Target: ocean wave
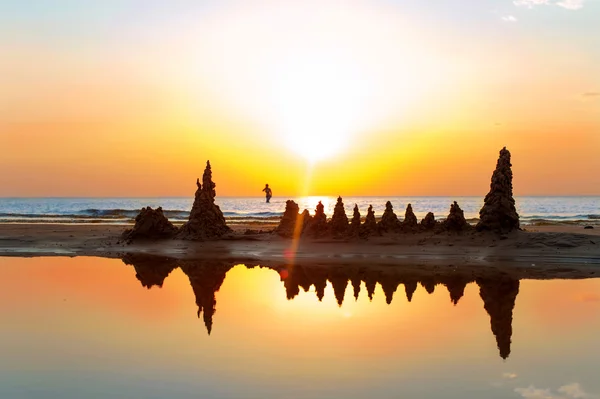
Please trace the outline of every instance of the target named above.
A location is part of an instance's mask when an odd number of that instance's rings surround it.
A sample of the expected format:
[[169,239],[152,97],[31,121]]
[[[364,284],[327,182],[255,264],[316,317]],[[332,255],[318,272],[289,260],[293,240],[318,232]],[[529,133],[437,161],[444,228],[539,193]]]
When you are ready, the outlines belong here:
[[[52,212],[46,213],[20,213],[0,212],[0,223],[41,224],[96,224],[127,225],[132,224],[139,213],[142,209],[99,209],[91,208],[78,211],[73,211],[61,213]],[[278,221],[283,213],[276,212],[224,212],[225,219],[231,224],[259,224],[272,223]],[[173,223],[177,225],[182,224],[188,221],[190,215],[189,211],[173,209],[162,210],[166,217]]]
[[284,214],[281,212],[242,212],[228,211],[222,212],[226,218],[228,217],[232,218],[241,217],[268,218],[279,218]]
[[521,220],[521,225],[539,226],[543,226],[545,225],[549,226],[568,225],[580,226],[587,225],[593,225],[598,224],[599,221],[595,220],[590,221],[589,219],[585,219],[561,220],[537,219],[524,220],[526,221]]
[[[103,210],[97,209],[86,209],[81,211],[60,213],[4,213],[0,212],[0,218],[21,218],[25,219],[30,218],[59,218],[82,219],[96,219],[100,218],[109,219],[134,219],[142,209],[107,209]],[[279,219],[283,214],[279,212],[235,212],[229,211],[224,213],[225,219],[245,219],[249,218],[256,219]],[[174,219],[187,220],[191,212],[182,210],[163,210],[164,215],[170,219]]]
[[[107,209],[88,208],[81,210],[72,210],[33,213],[21,212],[0,212],[0,223],[82,223],[131,224],[142,209],[125,209],[121,208]],[[523,225],[562,224],[569,225],[600,224],[600,214],[590,213],[591,214],[555,215],[534,214],[530,215],[521,215],[520,220]],[[226,220],[231,224],[252,223],[272,223],[278,221],[283,213],[256,209],[245,211],[233,211],[227,210],[223,212]],[[164,209],[163,212],[168,219],[176,224],[184,223],[189,219],[190,211],[179,209]],[[471,224],[477,224],[478,218],[472,213],[467,215],[467,221]]]
[[[81,219],[44,217],[32,218],[6,218],[0,217],[0,223],[13,224],[68,224],[87,225],[85,224],[117,225],[130,226],[134,224],[134,219],[97,219],[89,218]],[[229,225],[243,224],[246,225],[263,225],[276,223],[276,221],[269,219],[238,219],[234,220],[226,219]],[[170,219],[173,224],[177,226],[181,225],[187,221],[187,219],[184,220]]]
[[[86,210],[79,211],[74,214],[66,216],[91,217],[104,217],[125,218],[129,218],[133,219],[140,213],[141,209],[84,209]],[[167,210],[163,209],[163,214],[168,218],[188,218],[190,213],[189,211],[179,210]]]
[[596,220],[600,219],[600,215],[596,214],[577,214],[575,215],[521,215],[520,218],[522,220],[563,220],[567,221],[571,220]]

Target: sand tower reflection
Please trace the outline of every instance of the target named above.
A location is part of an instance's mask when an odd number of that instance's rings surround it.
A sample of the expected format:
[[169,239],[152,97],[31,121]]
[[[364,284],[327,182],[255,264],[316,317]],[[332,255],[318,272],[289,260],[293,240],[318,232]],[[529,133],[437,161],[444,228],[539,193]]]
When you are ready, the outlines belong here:
[[[306,266],[297,264],[292,267],[280,266],[267,268],[278,273],[285,289],[287,300],[293,300],[302,291],[309,292],[312,286],[319,301],[323,301],[328,281],[331,285],[337,304],[342,306],[347,288],[351,285],[355,301],[359,296],[364,282],[369,300],[373,299],[377,284],[382,287],[386,303],[390,305],[402,284],[407,302],[411,302],[418,285],[422,286],[428,294],[433,294],[438,286],[444,286],[448,292],[451,304],[457,306],[468,284],[474,283],[478,284],[480,297],[483,301],[483,306],[490,318],[491,329],[496,341],[501,358],[507,359],[511,350],[512,324],[513,311],[519,290],[519,280],[502,274],[491,276],[477,277],[452,271],[445,274],[438,272],[433,273],[415,268],[388,268],[379,270],[363,266]],[[124,263],[135,268],[136,276],[144,287],[162,287],[164,281],[175,268],[180,267],[188,278],[196,299],[198,319],[202,316],[208,335],[212,332],[214,316],[217,308],[216,294],[224,283],[227,273],[235,264],[216,261],[178,261],[170,259],[136,255],[123,258]]]

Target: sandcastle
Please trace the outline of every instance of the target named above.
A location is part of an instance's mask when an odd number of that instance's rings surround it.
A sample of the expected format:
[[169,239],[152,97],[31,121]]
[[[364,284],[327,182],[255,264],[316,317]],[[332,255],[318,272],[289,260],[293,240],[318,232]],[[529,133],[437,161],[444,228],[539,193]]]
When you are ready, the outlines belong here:
[[215,189],[216,185],[212,180],[212,172],[210,163],[208,160],[202,179],[202,185],[197,179],[197,190],[195,194],[195,198],[188,222],[182,225],[177,235],[177,238],[187,240],[201,240],[218,238],[232,231],[226,224],[225,219],[218,205],[215,204],[215,199],[216,193]]
[[[373,206],[369,206],[365,220],[361,225],[361,217],[359,207],[355,205],[351,222],[345,213],[341,195],[337,200],[331,220],[327,221],[323,206],[320,201],[315,211],[315,215],[311,217],[306,209],[302,215],[298,215],[298,206],[292,201],[288,203],[280,224],[275,231],[283,237],[291,237],[292,226],[300,219],[304,219],[304,225],[296,231],[299,236],[307,235],[312,237],[353,238],[357,237],[366,238],[374,235],[431,232],[438,233],[460,233],[472,231],[473,227],[466,220],[463,211],[455,200],[450,206],[449,215],[442,221],[436,221],[433,213],[429,211],[419,224],[411,204],[407,205],[404,219],[400,220],[394,212],[391,201],[386,202],[384,211],[379,221],[376,220]],[[519,219],[512,194],[512,174],[509,151],[504,147],[500,152],[500,156],[495,170],[492,176],[491,189],[485,199],[484,205],[480,212],[481,218],[476,227],[478,231],[487,230],[500,233],[508,232],[519,228]]]
[[161,207],[154,210],[150,207],[143,208],[136,217],[133,229],[124,231],[122,237],[129,242],[135,239],[143,238],[156,239],[165,239],[174,238],[186,240],[204,240],[217,239],[232,231],[226,224],[225,219],[218,205],[215,204],[216,185],[212,180],[212,172],[210,162],[208,161],[200,184],[200,179],[196,180],[197,189],[192,209],[188,221],[178,229],[165,217]]
[[341,196],[337,198],[337,202],[335,206],[333,215],[329,223],[331,231],[333,236],[343,236],[348,232],[349,226],[348,218],[345,212],[344,205]]
[[[400,220],[394,212],[391,201],[386,202],[384,211],[379,221],[376,220],[372,205],[369,206],[365,220],[361,223],[360,209],[355,205],[351,222],[346,214],[342,197],[338,196],[332,217],[328,221],[323,204],[319,202],[312,216],[306,209],[300,214],[298,205],[292,200],[286,201],[286,207],[279,224],[272,232],[284,238],[301,237],[346,239],[351,238],[367,238],[371,236],[380,235],[432,232],[460,234],[474,229],[464,217],[464,213],[456,201],[451,204],[448,217],[440,222],[435,220],[433,213],[429,212],[419,224],[411,204],[407,204],[404,219]],[[210,162],[208,161],[201,181],[197,179],[197,189],[189,220],[178,229],[164,216],[162,209],[143,208],[137,217],[134,228],[123,233],[123,238],[129,241],[140,238],[158,239],[211,240],[218,239],[231,232],[219,207],[215,202],[216,192]],[[480,214],[480,219],[475,227],[477,231],[490,231],[498,233],[504,233],[519,229],[519,220],[512,191],[512,174],[509,150],[502,148],[496,167],[491,179],[490,191],[486,196]]]
[[484,205],[480,211],[480,219],[476,227],[478,231],[485,230],[489,230],[499,232],[508,232],[519,229],[519,216],[516,210],[515,201],[513,197],[512,184],[511,155],[505,146],[500,152],[496,168],[492,175],[490,189],[484,200]]

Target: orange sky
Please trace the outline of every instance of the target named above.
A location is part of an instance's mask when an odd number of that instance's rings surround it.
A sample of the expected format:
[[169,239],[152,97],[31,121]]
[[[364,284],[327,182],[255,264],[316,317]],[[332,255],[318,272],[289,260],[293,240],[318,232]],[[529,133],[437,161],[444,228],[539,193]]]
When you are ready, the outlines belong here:
[[496,0],[490,9],[466,0],[474,9],[468,18],[445,8],[390,1],[306,2],[229,1],[200,7],[149,9],[141,15],[112,1],[89,9],[71,4],[51,11],[15,5],[3,15],[0,43],[6,56],[0,67],[0,196],[190,196],[207,159],[211,160],[218,195],[258,195],[267,181],[278,195],[485,195],[499,150],[506,145],[513,154],[515,195],[599,195],[600,191],[600,77],[599,29],[590,22],[600,11],[600,5],[591,3],[580,9],[553,6],[524,8]]

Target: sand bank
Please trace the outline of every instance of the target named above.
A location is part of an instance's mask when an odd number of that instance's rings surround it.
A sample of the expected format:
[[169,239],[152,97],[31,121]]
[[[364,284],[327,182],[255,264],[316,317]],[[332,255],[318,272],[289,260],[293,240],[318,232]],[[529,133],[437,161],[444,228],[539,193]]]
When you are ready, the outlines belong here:
[[[292,241],[272,234],[251,234],[233,233],[221,240],[200,242],[176,240],[138,241],[128,245],[119,238],[123,228],[112,226],[78,225],[50,225],[0,224],[0,256],[92,256],[121,258],[128,254],[154,255],[176,259],[223,261],[271,266],[297,264],[308,265],[357,265],[375,267],[403,266],[408,267],[445,267],[464,268],[485,266],[492,269],[514,268],[542,273],[546,271],[556,277],[572,278],[575,271],[578,276],[600,272],[600,229],[586,230],[576,226],[545,226],[501,236],[489,233],[441,234],[401,234],[369,238],[368,240],[320,240],[302,239],[295,249]],[[559,276],[557,270],[562,270]]]

